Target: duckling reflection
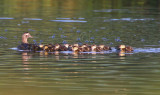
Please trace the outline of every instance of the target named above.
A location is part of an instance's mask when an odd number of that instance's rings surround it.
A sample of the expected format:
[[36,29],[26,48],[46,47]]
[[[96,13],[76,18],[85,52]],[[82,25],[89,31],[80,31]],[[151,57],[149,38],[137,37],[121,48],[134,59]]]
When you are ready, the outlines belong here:
[[120,51],[119,50],[118,55],[122,57],[125,56],[126,56],[125,51]]

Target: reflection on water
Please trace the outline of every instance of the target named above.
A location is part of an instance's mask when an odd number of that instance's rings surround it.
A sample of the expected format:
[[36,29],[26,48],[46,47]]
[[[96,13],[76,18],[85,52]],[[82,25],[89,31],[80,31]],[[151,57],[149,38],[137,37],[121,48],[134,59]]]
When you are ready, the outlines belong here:
[[[160,51],[159,47],[160,41],[159,37],[160,35],[159,30],[160,21],[159,0],[84,0],[12,0],[0,0],[0,62],[0,94],[5,95],[47,95],[160,95],[159,87],[160,88],[159,80],[160,68],[159,61],[160,63]],[[16,51],[16,47],[21,43],[21,35],[25,32],[29,32],[35,38],[29,39],[29,43],[45,44],[68,43],[72,44],[76,43],[83,44],[81,43],[94,44],[106,44],[112,47],[121,44],[129,45],[135,47],[133,52],[116,52],[115,50],[111,51],[101,52],[98,53],[94,52],[77,53],[73,52],[24,52]]]
[[[12,59],[13,62],[3,60],[1,61],[6,63],[0,66],[1,74],[0,72],[1,79],[0,81],[4,83],[0,86],[1,88],[11,86],[9,87],[15,90],[10,92],[21,93],[25,93],[29,90],[31,94],[35,94],[38,90],[40,95],[47,94],[73,94],[79,92],[78,94],[91,94],[95,95],[99,94],[102,95],[107,93],[113,95],[117,94],[118,95],[132,93],[130,94],[135,94],[142,93],[142,95],[149,95],[153,93],[159,93],[159,91],[153,88],[157,87],[158,89],[159,85],[157,82],[159,79],[158,74],[159,76],[159,63],[158,65],[159,57],[155,54],[138,54],[122,56],[117,56],[119,55],[113,53],[109,54],[95,54],[97,53],[89,54],[81,54],[67,53],[69,54],[55,52],[55,53],[40,52],[38,53],[26,52],[22,52],[17,54],[8,55],[7,54],[8,58],[14,55],[20,61],[16,61],[16,59]],[[6,94],[4,89],[2,93]],[[22,88],[22,91],[17,90]],[[27,88],[27,91],[23,90]],[[21,56],[22,59],[18,58]],[[23,63],[20,62],[21,59]],[[28,88],[31,87],[32,89]],[[9,67],[9,69],[6,68]]]

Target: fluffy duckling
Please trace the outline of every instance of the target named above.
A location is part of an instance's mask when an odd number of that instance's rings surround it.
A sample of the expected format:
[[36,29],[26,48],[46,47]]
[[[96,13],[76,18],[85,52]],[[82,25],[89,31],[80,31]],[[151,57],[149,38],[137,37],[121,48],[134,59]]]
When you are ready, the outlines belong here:
[[101,50],[101,48],[99,47],[96,46],[98,45],[92,45],[91,47],[91,51],[98,52],[102,51]]
[[131,46],[120,45],[115,49],[119,50],[124,51],[133,51],[133,48]]
[[81,46],[80,47],[82,50],[82,52],[90,52],[91,50],[91,46],[88,45],[88,44],[84,44]]
[[72,49],[73,52],[80,52],[78,47],[77,46],[73,46]]
[[55,51],[60,51],[60,45],[59,44],[55,44],[54,48],[55,46]]
[[101,51],[102,50],[104,51],[111,50],[111,47],[110,47],[106,45],[99,45]]
[[79,47],[79,44],[73,44],[73,46],[75,46]]
[[55,51],[55,46],[51,44],[49,44],[48,47],[49,52],[51,52]]
[[67,51],[69,49],[64,45],[60,45],[59,50],[60,51]]
[[48,45],[44,45],[43,48],[44,51],[49,52],[49,50]]

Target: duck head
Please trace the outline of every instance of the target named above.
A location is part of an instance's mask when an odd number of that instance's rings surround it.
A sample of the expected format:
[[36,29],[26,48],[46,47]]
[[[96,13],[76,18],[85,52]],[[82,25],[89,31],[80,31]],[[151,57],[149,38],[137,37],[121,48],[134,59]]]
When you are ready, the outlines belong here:
[[31,34],[27,32],[23,34],[22,37],[22,43],[28,44],[28,38],[34,38],[30,35]]

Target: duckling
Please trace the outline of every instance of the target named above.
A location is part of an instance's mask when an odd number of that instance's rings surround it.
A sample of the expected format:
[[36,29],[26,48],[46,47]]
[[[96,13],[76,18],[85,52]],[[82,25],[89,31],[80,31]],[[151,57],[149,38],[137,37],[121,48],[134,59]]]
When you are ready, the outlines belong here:
[[67,51],[68,49],[66,46],[62,45],[60,45],[59,50],[62,51]]
[[92,45],[91,47],[91,51],[96,51],[96,47],[98,47],[96,45]]
[[51,52],[55,51],[55,46],[51,44],[48,44],[48,48],[49,52]]
[[101,51],[102,50],[107,51],[107,50],[111,50],[111,47],[110,47],[106,45],[99,45]]
[[64,44],[64,45],[67,49],[68,51],[72,51],[72,45],[68,44]]
[[79,48],[77,46],[73,46],[72,49],[73,52],[79,52]]
[[133,51],[133,48],[130,46],[126,46],[126,51]]
[[55,44],[55,51],[59,51],[60,49],[60,45],[59,44]]
[[117,50],[126,51],[133,51],[133,48],[131,46],[119,45],[120,46],[116,47]]
[[49,50],[48,45],[44,45],[43,48],[44,51],[49,52]]
[[33,49],[31,50],[36,51],[40,51],[40,47],[37,45],[32,45],[32,47]]
[[44,45],[40,44],[39,46],[41,51],[42,50],[43,50]]
[[75,46],[79,47],[79,44],[73,44],[73,46]]
[[110,47],[106,45],[105,45],[103,49],[104,51],[111,50],[112,50],[111,47]]
[[92,45],[91,47],[91,51],[98,52],[102,51],[101,50],[101,48],[99,47],[96,46],[98,45]]
[[82,46],[82,51],[85,52],[90,52],[91,50],[91,46],[84,46],[86,47]]

